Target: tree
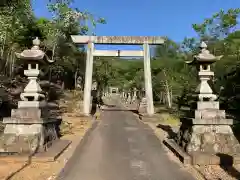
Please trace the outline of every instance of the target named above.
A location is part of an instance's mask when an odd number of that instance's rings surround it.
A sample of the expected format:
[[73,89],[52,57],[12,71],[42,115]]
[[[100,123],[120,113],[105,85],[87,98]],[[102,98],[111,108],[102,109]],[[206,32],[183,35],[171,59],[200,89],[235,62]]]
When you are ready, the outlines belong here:
[[55,1],[49,1],[48,7],[53,16],[51,20],[40,18],[37,23],[39,28],[43,34],[43,43],[46,51],[49,51],[52,57],[56,60],[55,66],[50,67],[51,74],[60,74],[56,76],[61,78],[60,79],[66,83],[67,87],[74,87],[74,83],[76,82],[76,75],[78,74],[84,77],[85,59],[85,52],[83,46],[79,48],[78,46],[73,43],[70,36],[76,34],[84,35],[84,34],[88,33],[89,29],[86,22],[90,21],[94,27],[99,23],[105,23],[105,20],[102,18],[97,18],[90,13],[81,11],[76,8],[74,9],[70,7],[72,0],[57,0]]
[[106,58],[96,57],[94,63],[94,71],[93,78],[97,83],[98,89],[101,93],[106,88],[109,83],[110,79],[114,79],[115,76],[112,63],[114,61],[110,58]]
[[240,8],[235,8],[237,9],[229,9],[226,13],[224,10],[220,10],[220,12],[216,13],[210,18],[205,19],[203,23],[201,24],[194,24],[192,25],[194,30],[198,33],[201,39],[202,40],[210,42],[213,41],[226,38],[229,34],[235,31],[236,26],[238,23],[237,19],[238,19],[240,12]]
[[179,44],[178,44],[175,42],[166,37],[165,38],[165,43],[162,45],[158,45],[155,49],[155,57],[159,57],[166,58],[166,57],[173,58],[178,58],[180,48]]

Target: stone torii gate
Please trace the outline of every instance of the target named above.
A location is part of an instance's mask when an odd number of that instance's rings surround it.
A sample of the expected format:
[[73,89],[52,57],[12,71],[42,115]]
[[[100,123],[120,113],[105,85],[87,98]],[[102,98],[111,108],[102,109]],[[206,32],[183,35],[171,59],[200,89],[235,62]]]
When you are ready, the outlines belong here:
[[[71,38],[75,44],[87,44],[88,48],[87,49],[86,70],[85,74],[84,97],[84,114],[88,116],[90,112],[91,90],[92,83],[93,63],[93,56],[102,56],[127,57],[131,56],[138,57],[144,57],[144,68],[145,88],[147,103],[147,111],[148,115],[153,115],[154,113],[153,97],[152,90],[151,66],[150,63],[150,49],[149,45],[160,45],[164,43],[164,38],[157,36],[90,36],[72,35]],[[128,51],[122,50],[97,50],[94,48],[94,44],[122,45],[143,45],[143,50],[138,51],[126,50]]]

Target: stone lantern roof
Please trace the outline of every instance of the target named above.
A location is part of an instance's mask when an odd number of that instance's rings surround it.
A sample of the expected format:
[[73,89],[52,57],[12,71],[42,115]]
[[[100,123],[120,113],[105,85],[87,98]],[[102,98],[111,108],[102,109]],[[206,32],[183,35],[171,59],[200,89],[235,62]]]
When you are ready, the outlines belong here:
[[33,47],[30,49],[24,50],[24,51],[20,53],[16,53],[17,58],[24,60],[31,61],[37,61],[43,63],[47,63],[47,62],[51,63],[55,61],[51,60],[50,60],[48,56],[41,50],[40,51],[39,44],[40,46],[40,41],[37,36],[36,39],[33,40]]
[[197,55],[195,55],[193,60],[191,61],[187,61],[186,63],[191,65],[192,64],[211,64],[217,61],[218,60],[220,60],[222,56],[215,56],[208,51],[207,48],[207,44],[204,42],[202,42],[200,46],[201,50],[201,52]]

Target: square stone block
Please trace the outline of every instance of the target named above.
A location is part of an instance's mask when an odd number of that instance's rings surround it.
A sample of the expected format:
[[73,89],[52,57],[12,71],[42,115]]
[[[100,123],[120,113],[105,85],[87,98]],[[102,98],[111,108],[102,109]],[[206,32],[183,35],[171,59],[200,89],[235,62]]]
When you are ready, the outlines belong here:
[[192,120],[192,123],[195,125],[232,125],[233,123],[233,119],[196,119],[196,118]]
[[4,153],[11,152],[16,152],[21,154],[27,152],[25,153],[30,153],[35,151],[36,149],[38,152],[47,150],[47,148],[51,146],[53,142],[59,138],[59,129],[57,124],[55,123],[46,123],[44,124],[7,124],[4,130],[4,132],[0,137],[0,152]]
[[49,116],[50,118],[50,111],[47,109],[29,108],[20,108],[18,109],[13,109],[11,113],[11,118],[5,118],[3,119],[3,123],[8,124],[34,124],[43,123],[55,120],[51,118],[50,120]]
[[18,125],[14,124],[7,124],[4,130],[4,134],[14,134],[18,136],[21,135],[30,135],[37,134],[41,133],[43,126],[40,124],[33,124],[29,125],[19,124]]
[[195,153],[189,156],[193,157],[192,158],[192,164],[195,165],[215,165],[220,164],[220,157],[218,157],[218,156],[205,153]]
[[217,101],[198,101],[197,104],[197,108],[198,110],[211,109],[219,109],[219,102]]
[[214,72],[210,71],[200,71],[198,74],[198,75],[203,76],[214,76]]
[[225,116],[225,111],[223,110],[207,109],[203,109],[205,110],[195,110],[195,118],[198,119],[225,119],[226,115]]
[[41,108],[46,106],[47,105],[46,101],[19,101],[18,104],[18,108]]

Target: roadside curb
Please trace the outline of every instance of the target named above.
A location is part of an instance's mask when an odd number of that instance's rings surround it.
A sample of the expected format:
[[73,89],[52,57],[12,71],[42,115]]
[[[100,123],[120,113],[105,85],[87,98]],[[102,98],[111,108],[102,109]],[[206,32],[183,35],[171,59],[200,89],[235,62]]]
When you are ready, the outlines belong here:
[[91,126],[85,133],[81,139],[79,140],[78,144],[73,152],[65,164],[62,170],[58,173],[57,174],[57,178],[56,176],[55,180],[63,180],[63,178],[62,178],[66,170],[67,172],[68,170],[69,164],[70,164],[76,159],[73,159],[73,155],[77,152],[81,150],[83,146],[87,141],[92,131],[96,128],[99,123],[99,120],[98,122],[94,116],[92,120],[93,122]]

